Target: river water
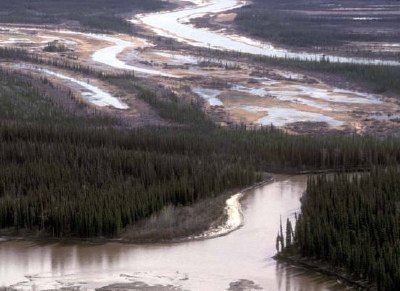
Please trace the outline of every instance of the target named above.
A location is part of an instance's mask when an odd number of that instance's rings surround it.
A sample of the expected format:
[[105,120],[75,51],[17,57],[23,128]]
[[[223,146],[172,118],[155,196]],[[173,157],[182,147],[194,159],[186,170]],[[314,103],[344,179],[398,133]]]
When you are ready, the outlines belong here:
[[84,100],[99,107],[107,107],[107,106],[122,110],[130,108],[129,106],[117,98],[97,87],[91,84],[87,81],[85,82],[58,72],[52,71],[48,69],[28,64],[17,64],[16,67],[22,69],[31,70],[42,73],[42,74],[57,78],[68,82],[77,85],[85,90],[85,92],[80,92]]
[[384,61],[371,59],[353,58],[343,57],[331,55],[315,54],[304,52],[294,52],[281,48],[276,48],[270,44],[257,41],[250,38],[219,31],[214,31],[204,28],[198,28],[190,24],[190,20],[209,14],[213,14],[231,10],[245,5],[246,1],[238,0],[192,0],[193,5],[172,11],[154,13],[142,15],[131,21],[136,23],[140,22],[155,33],[166,37],[170,37],[182,42],[195,46],[234,51],[258,55],[283,58],[293,58],[303,60],[320,60],[328,57],[331,62],[368,64],[377,64],[400,65],[398,61]]
[[306,187],[306,176],[285,177],[281,176],[274,182],[249,191],[242,201],[244,223],[241,228],[225,236],[211,239],[171,244],[132,245],[116,243],[98,244],[44,244],[22,241],[4,241],[0,243],[0,286],[13,286],[18,289],[39,290],[52,288],[73,287],[89,290],[115,283],[125,283],[142,282],[150,285],[169,286],[170,290],[227,290],[231,284],[242,279],[249,280],[243,282],[266,290],[330,290],[343,288],[334,280],[303,270],[278,264],[271,258],[275,253],[275,239],[279,227],[280,215],[284,221],[298,210],[300,205],[299,200]]
[[[59,288],[78,288],[89,290],[117,283],[132,284],[136,282],[142,282],[151,286],[163,286],[169,290],[225,290],[241,282],[249,287],[247,290],[261,288],[265,290],[320,290],[345,289],[335,281],[314,273],[280,264],[271,258],[275,253],[275,241],[281,215],[283,222],[300,208],[300,198],[306,187],[306,176],[293,177],[278,177],[277,181],[249,191],[242,201],[244,222],[242,227],[224,236],[210,239],[170,244],[133,245],[116,243],[99,244],[57,243],[43,243],[24,241],[0,241],[0,287],[5,286],[28,290],[45,290]],[[322,56],[316,55],[293,53],[248,39],[193,27],[187,23],[189,19],[212,12],[225,11],[243,4],[235,0],[211,0],[206,2],[198,2],[194,6],[176,11],[145,15],[140,18],[143,23],[157,33],[198,46],[218,48],[279,57],[318,58]],[[126,48],[133,47],[130,43],[100,36],[95,37],[115,44],[97,52],[92,56],[94,61],[124,69],[138,69],[119,60],[115,57]],[[380,61],[339,58],[333,59],[339,62],[363,62],[376,63]],[[156,71],[139,71],[148,74],[160,74]]]

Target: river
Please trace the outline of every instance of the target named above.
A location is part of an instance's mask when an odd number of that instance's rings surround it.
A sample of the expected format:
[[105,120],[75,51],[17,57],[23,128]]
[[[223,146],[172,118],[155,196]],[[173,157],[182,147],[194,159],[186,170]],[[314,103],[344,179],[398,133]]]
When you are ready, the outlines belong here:
[[332,62],[344,63],[375,64],[400,65],[399,61],[386,61],[371,59],[343,57],[332,55],[315,54],[304,52],[294,52],[286,49],[274,47],[273,45],[254,40],[247,37],[225,32],[218,31],[214,31],[204,28],[199,28],[190,24],[190,20],[206,15],[228,11],[245,5],[247,1],[237,0],[192,0],[193,5],[172,11],[154,13],[141,15],[131,21],[135,23],[140,22],[155,33],[162,36],[169,37],[188,44],[199,47],[208,47],[216,49],[235,51],[252,54],[272,57],[285,58],[291,58],[303,60],[320,60],[327,57]]
[[343,288],[334,281],[307,271],[279,264],[271,258],[275,253],[275,240],[281,215],[284,220],[298,210],[300,205],[300,198],[306,187],[306,176],[285,177],[281,176],[274,182],[249,191],[242,201],[244,223],[242,227],[227,235],[211,239],[170,244],[133,245],[116,243],[98,244],[81,244],[41,243],[22,241],[4,241],[0,243],[0,286],[12,286],[18,289],[34,290],[68,287],[79,287],[84,290],[90,290],[111,284],[141,282],[151,286],[158,285],[159,290],[226,290],[243,279],[242,283],[254,287],[246,290],[257,290],[258,287],[267,290],[330,290]]
[[[278,177],[277,181],[249,191],[242,201],[243,215],[244,219],[243,226],[225,236],[209,239],[170,244],[135,245],[116,243],[97,244],[79,243],[41,243],[21,240],[15,241],[0,240],[0,286],[5,286],[28,290],[43,290],[61,288],[80,288],[84,290],[90,290],[116,283],[131,284],[139,282],[151,286],[163,286],[161,290],[226,290],[231,286],[231,290],[242,290],[234,287],[244,283],[250,290],[260,288],[264,290],[322,290],[345,289],[335,281],[315,273],[279,264],[271,258],[275,253],[275,241],[281,214],[283,222],[300,208],[300,198],[306,187],[306,176],[294,176],[292,177]],[[199,2],[192,6],[174,11],[150,14],[141,16],[140,21],[155,32],[197,46],[234,50],[247,53],[281,57],[293,57],[303,59],[318,59],[323,56],[291,52],[245,38],[193,27],[187,21],[193,18],[212,12],[226,11],[244,4],[235,0],[211,0],[207,2]],[[160,74],[158,70],[139,69],[120,61],[117,57],[123,50],[134,46],[126,41],[100,35],[90,36],[112,43],[112,46],[97,51],[92,57],[94,61],[121,69],[136,70],[145,74]],[[380,63],[380,61],[330,57],[331,61],[343,62]],[[174,77],[166,72],[160,75]]]

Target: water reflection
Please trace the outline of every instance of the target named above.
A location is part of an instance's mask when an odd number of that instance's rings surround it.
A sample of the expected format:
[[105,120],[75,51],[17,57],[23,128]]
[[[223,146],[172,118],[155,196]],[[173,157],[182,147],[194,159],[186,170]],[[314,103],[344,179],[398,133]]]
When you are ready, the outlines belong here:
[[0,286],[15,286],[22,289],[30,289],[34,286],[39,290],[51,288],[78,287],[84,290],[90,290],[113,283],[145,282],[151,284],[171,285],[177,288],[192,290],[226,290],[231,283],[243,279],[249,280],[266,290],[329,290],[343,288],[333,280],[328,280],[324,277],[296,268],[277,263],[271,258],[275,252],[275,238],[279,226],[280,214],[285,220],[287,215],[292,215],[299,207],[299,200],[305,188],[306,176],[280,177],[276,182],[251,191],[243,202],[245,223],[242,228],[226,236],[214,239],[176,244],[134,245],[112,243],[100,245],[80,244],[41,244],[19,241],[0,242]]

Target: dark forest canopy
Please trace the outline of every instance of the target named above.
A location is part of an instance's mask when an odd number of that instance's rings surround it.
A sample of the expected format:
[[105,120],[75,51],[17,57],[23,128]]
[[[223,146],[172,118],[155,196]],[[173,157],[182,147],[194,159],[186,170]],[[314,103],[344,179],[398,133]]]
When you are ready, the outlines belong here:
[[[250,167],[240,165],[233,157],[226,157],[221,153],[207,153],[192,149],[194,143],[198,141],[189,135],[186,141],[182,135],[174,135],[181,131],[158,128],[130,130],[111,129],[118,121],[95,116],[87,117],[72,115],[56,105],[50,96],[43,96],[28,79],[1,71],[0,76],[0,185],[0,228],[10,228],[41,232],[55,237],[74,236],[82,237],[105,236],[117,236],[123,228],[160,210],[167,205],[189,205],[201,199],[218,195],[226,189],[238,188],[254,183],[260,179],[260,175]],[[41,80],[49,85],[48,80]]]
[[115,31],[127,33],[132,32],[132,25],[121,16],[128,14],[132,15],[141,12],[160,10],[171,6],[168,3],[160,0],[120,0],[116,1],[102,0],[20,0],[13,1],[7,0],[0,0],[0,22],[7,23],[23,23],[46,24],[60,24],[65,23],[79,25],[86,28],[107,31]]
[[[27,229],[31,231],[40,231],[56,237],[75,236],[79,237],[116,236],[127,226],[160,210],[167,205],[189,205],[204,198],[215,196],[226,190],[246,186],[260,180],[260,171],[290,171],[367,168],[374,164],[386,165],[400,160],[400,141],[396,139],[383,140],[371,137],[310,137],[289,135],[270,127],[253,131],[242,127],[227,129],[215,127],[194,104],[184,105],[172,95],[163,97],[136,86],[142,93],[138,96],[151,104],[163,117],[183,125],[172,128],[137,128],[111,127],[116,121],[101,118],[76,116],[66,111],[36,89],[30,80],[5,71],[0,71],[0,228]],[[133,82],[128,78],[125,83]]]
[[[370,173],[324,175],[310,178],[308,182],[306,193],[302,200],[301,213],[297,221],[293,245],[286,244],[286,252],[293,253],[293,248],[304,257],[322,260],[336,267],[343,267],[357,279],[366,279],[377,285],[379,290],[399,290],[400,286],[400,214],[399,210],[400,200],[400,168],[397,166],[373,168]],[[290,231],[286,236],[286,241],[290,241]]]
[[[335,50],[339,47],[350,42],[399,42],[400,36],[397,26],[400,20],[400,15],[392,13],[400,8],[391,4],[400,3],[396,0],[358,0],[340,1],[306,0],[253,0],[249,5],[237,10],[238,14],[235,20],[236,26],[239,30],[250,34],[255,37],[285,45],[302,48],[323,48],[327,50]],[[359,17],[372,17],[372,21],[359,21]],[[344,9],[355,9],[352,11],[345,11]],[[339,9],[339,13],[334,10]]]

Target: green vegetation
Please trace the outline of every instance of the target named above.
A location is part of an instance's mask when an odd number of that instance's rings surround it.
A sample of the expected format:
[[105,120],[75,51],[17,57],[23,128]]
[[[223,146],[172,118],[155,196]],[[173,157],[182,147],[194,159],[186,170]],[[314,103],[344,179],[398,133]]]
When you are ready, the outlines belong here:
[[[330,50],[336,50],[341,46],[349,42],[359,41],[364,42],[394,42],[400,40],[400,35],[395,28],[400,20],[399,16],[392,14],[386,14],[384,12],[399,8],[391,6],[381,9],[376,13],[366,10],[360,16],[360,11],[336,13],[335,9],[350,9],[354,8],[375,9],[374,4],[379,5],[390,4],[394,1],[366,1],[352,0],[344,2],[330,3],[321,0],[309,1],[287,0],[282,1],[276,0],[254,0],[251,4],[238,10],[238,14],[235,20],[236,27],[240,30],[253,36],[269,41],[300,48],[322,48]],[[361,21],[356,18],[372,16],[377,19],[369,21]],[[384,29],[387,33],[381,33]]]
[[[301,213],[298,218],[294,235],[294,244],[290,243],[291,232],[286,234],[286,252],[290,253],[294,250],[303,256],[324,261],[336,267],[343,267],[356,277],[366,279],[377,284],[379,290],[398,290],[400,286],[400,214],[399,210],[400,196],[400,169],[397,165],[389,167],[374,167],[370,173],[350,174],[346,173],[331,175],[318,176],[309,178],[306,193],[302,201]],[[284,240],[279,235],[279,241]]]
[[[374,0],[364,1],[354,0],[329,3],[320,0],[306,1],[287,0],[283,1],[273,0],[254,0],[251,5],[246,6],[238,11],[238,15],[235,21],[237,29],[265,40],[300,48],[311,48],[338,55],[342,49],[340,47],[349,42],[357,41],[366,42],[396,42],[400,41],[400,35],[396,27],[400,20],[399,16],[384,13],[399,9],[392,6],[393,1],[378,1]],[[260,56],[253,59],[268,65],[278,66],[284,68],[326,74],[334,77],[339,76],[346,80],[351,80],[368,87],[372,92],[379,93],[400,94],[400,70],[397,66],[345,64],[331,63],[329,59],[304,61],[293,59],[281,59]],[[366,9],[366,15],[360,16],[371,16],[382,19],[371,21],[355,21],[352,17],[360,17],[356,12],[345,13],[335,13],[334,9],[356,9],[359,8]],[[364,57],[379,58],[386,57],[382,51],[369,55],[364,53],[358,55]],[[375,9],[377,4],[382,6],[377,14],[369,15],[368,9]],[[352,47],[346,47],[344,51],[348,54],[356,54],[360,52],[352,51]],[[391,57],[397,60],[400,55],[392,53]],[[384,30],[388,32],[384,34],[380,32]],[[386,8],[381,8],[387,4]]]
[[284,67],[290,69],[301,70],[306,72],[310,72],[328,74],[332,76],[339,76],[346,80],[351,80],[368,87],[372,91],[376,93],[389,93],[400,94],[400,82],[398,82],[400,75],[400,66],[378,65],[368,65],[356,64],[336,63],[330,62],[328,58],[324,60],[311,60],[305,61],[293,59],[284,59],[264,57],[256,57],[257,60],[266,64]]
[[[400,160],[400,141],[396,139],[381,140],[369,137],[313,137],[291,136],[273,128],[250,131],[243,127],[232,129],[216,128],[194,104],[184,105],[166,91],[156,94],[142,88],[138,81],[115,77],[109,80],[115,83],[122,82],[142,91],[141,96],[156,108],[163,116],[183,125],[172,128],[148,128],[130,129],[121,127],[111,128],[104,122],[77,117],[52,104],[51,99],[41,96],[32,84],[18,76],[1,70],[0,170],[0,228],[27,229],[58,237],[73,236],[79,237],[102,236],[116,236],[125,228],[139,220],[159,211],[168,205],[189,205],[204,198],[213,197],[228,189],[243,187],[260,180],[260,171],[290,171],[368,167],[372,164],[386,164]],[[189,118],[195,112],[194,119]]]
[[258,180],[258,176],[248,168],[217,153],[210,156],[190,153],[190,147],[183,142],[188,148],[188,154],[175,151],[179,144],[175,139],[163,141],[161,137],[165,134],[163,130],[134,130],[124,133],[107,130],[83,129],[65,129],[61,127],[12,126],[4,125],[0,128],[2,144],[1,182],[2,188],[0,210],[0,227],[10,227],[34,229],[38,227],[56,237],[71,235],[85,237],[102,235],[107,236],[116,236],[122,228],[150,215],[169,204],[178,205],[188,205],[206,197],[214,197],[226,189],[242,187]]
[[158,0],[120,0],[116,1],[98,0],[90,0],[86,1],[76,0],[71,0],[67,1],[61,0],[18,0],[14,1],[4,0],[0,0],[0,5],[1,9],[0,18],[0,23],[17,23],[40,24],[60,24],[65,23],[71,25],[80,25],[85,28],[103,31],[113,31],[125,33],[133,33],[133,26],[123,18],[120,14],[133,13],[165,9],[168,3]]
[[[326,77],[330,77],[334,79],[339,77],[346,81],[350,80],[362,86],[367,87],[369,90],[379,94],[386,93],[396,98],[400,93],[400,66],[380,65],[370,65],[350,63],[340,63],[330,62],[329,58],[318,60],[313,59],[305,60],[301,60],[297,59],[247,55],[239,52],[233,52],[212,50],[212,53],[215,58],[243,58],[247,60],[252,60],[255,62],[266,66],[268,71],[271,66],[290,70],[299,71],[306,73],[322,74]],[[210,55],[211,51],[199,50],[199,55]],[[257,74],[263,74],[261,68]]]
[[[21,61],[60,68],[99,78],[125,91],[133,92],[157,111],[160,117],[171,122],[172,127],[129,128],[120,120],[96,113],[87,114],[82,105],[65,106],[65,100],[75,103],[75,96],[70,92],[62,92],[44,77],[37,81],[26,75],[0,69],[0,232],[24,232],[58,238],[71,237],[114,237],[121,236],[146,239],[157,236],[186,235],[187,229],[200,230],[187,223],[208,215],[203,210],[225,191],[245,187],[261,180],[264,172],[344,171],[342,173],[313,176],[308,180],[307,189],[295,227],[287,219],[285,233],[281,225],[276,241],[277,249],[284,256],[293,254],[344,269],[356,278],[368,280],[380,290],[398,290],[400,285],[400,167],[400,140],[396,138],[381,139],[367,136],[293,136],[271,127],[250,130],[244,126],[221,128],[215,126],[199,108],[199,104],[184,102],[163,87],[151,88],[132,74],[108,74],[76,62],[60,58],[48,58],[15,48],[0,48],[0,59],[6,61]],[[246,31],[256,36],[294,46],[339,46],[349,40],[350,33],[335,29],[335,23],[352,23],[348,20],[300,16],[284,9],[293,4],[292,0],[284,2],[256,0],[255,5],[244,8],[236,20]],[[131,26],[117,15],[132,9],[139,11],[164,7],[161,1],[121,1],[118,5],[109,1],[18,1],[11,3],[0,0],[4,12],[0,16],[0,22],[57,23],[75,21],[88,28],[109,31],[132,32]],[[216,55],[235,55],[251,58],[263,64],[298,70],[337,75],[369,85],[376,92],[400,92],[400,71],[399,67],[331,63],[328,59],[321,61],[304,61],[244,55],[230,52],[212,52]],[[235,63],[204,60],[200,65],[240,69]],[[48,43],[46,52],[62,52],[67,48],[56,43]],[[362,41],[377,40],[375,35],[368,36],[359,34],[353,38]],[[292,9],[307,9],[305,3],[297,3]],[[398,35],[387,35],[383,40],[393,40]],[[191,208],[196,203],[203,203],[202,208]],[[58,92],[58,97],[50,96],[47,92]],[[183,225],[178,231],[170,225]],[[356,170],[365,171],[357,174],[347,173]]]
[[206,197],[213,197],[227,189],[241,187],[259,180],[259,174],[218,153],[199,153],[190,150],[192,141],[179,140],[182,136],[174,136],[172,130],[161,129],[113,130],[104,124],[94,123],[91,119],[83,120],[64,114],[61,108],[53,107],[50,99],[41,97],[37,90],[27,81],[2,71],[0,81],[1,87],[0,94],[1,110],[0,139],[1,155],[0,228],[12,227],[16,229],[40,230],[55,237],[68,236],[88,237],[93,236],[115,236],[123,228],[162,209],[166,205],[187,205]]
[[67,46],[64,45],[57,42],[57,41],[53,41],[48,43],[47,44],[44,48],[43,51],[48,52],[64,52],[68,51],[68,50]]
[[64,58],[51,57],[47,57],[29,52],[27,50],[11,47],[0,47],[0,60],[11,62],[23,62],[32,63],[40,65],[50,66],[72,71],[81,74],[89,75],[97,78],[104,79],[112,79],[116,77],[116,76],[125,78],[126,79],[134,79],[134,72],[126,72],[122,74],[113,73],[107,72],[101,70],[97,70],[90,66],[82,64],[82,63]]
[[[87,107],[85,104],[76,102],[76,96],[70,91],[62,91],[56,87],[45,77],[35,82],[26,76],[20,75],[15,75],[15,72],[0,69],[0,122],[3,124],[13,124],[17,125],[30,124],[36,124],[37,126],[46,125],[50,123],[57,124],[62,123],[70,126],[79,126],[83,123],[88,123],[92,126],[102,126],[106,125],[110,126],[119,125],[117,120],[99,113],[90,114],[86,111]],[[50,96],[45,91],[52,91],[54,96]]]

